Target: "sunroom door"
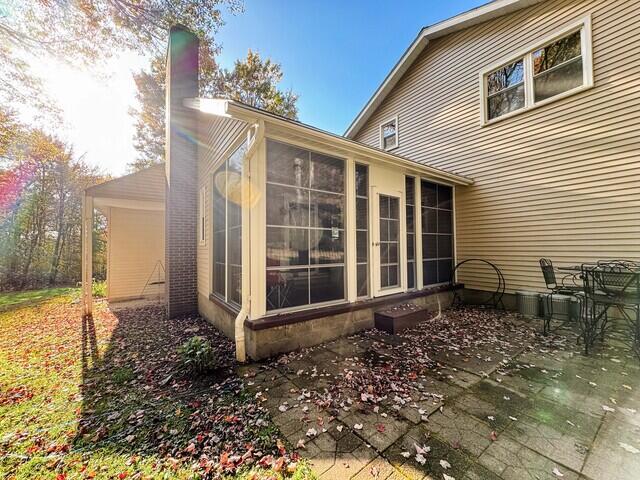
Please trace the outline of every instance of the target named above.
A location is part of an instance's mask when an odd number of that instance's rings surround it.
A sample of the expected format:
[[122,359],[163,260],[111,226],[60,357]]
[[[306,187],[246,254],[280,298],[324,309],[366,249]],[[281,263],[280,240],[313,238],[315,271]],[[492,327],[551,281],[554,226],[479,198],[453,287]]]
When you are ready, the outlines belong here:
[[404,224],[402,214],[404,207],[402,199],[402,193],[396,190],[389,190],[373,187],[373,200],[374,226],[372,247],[374,296],[381,296],[400,292],[404,290],[403,283],[404,268],[403,253]]

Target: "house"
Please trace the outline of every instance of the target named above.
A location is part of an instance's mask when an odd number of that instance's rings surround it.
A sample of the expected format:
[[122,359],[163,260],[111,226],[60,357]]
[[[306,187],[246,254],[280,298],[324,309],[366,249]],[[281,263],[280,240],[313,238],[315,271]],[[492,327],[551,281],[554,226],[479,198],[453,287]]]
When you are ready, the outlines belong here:
[[[422,30],[343,137],[233,101],[197,98],[197,38],[179,26],[171,30],[167,69],[167,155],[160,177],[166,183],[163,203],[164,245],[164,288],[168,316],[199,312],[235,340],[238,359],[257,358],[320,343],[373,325],[373,312],[404,301],[439,308],[449,306],[453,289],[462,287],[469,298],[495,287],[489,274],[473,264],[450,277],[455,263],[472,257],[493,261],[504,272],[508,296],[521,289],[542,289],[537,260],[544,255],[560,262],[576,263],[608,257],[640,258],[640,179],[638,172],[640,97],[638,37],[633,19],[640,13],[640,1],[614,2],[599,0],[498,0]],[[114,209],[127,208],[146,218],[154,199],[126,198],[126,188],[118,186],[116,178],[108,191],[86,190],[85,225],[92,219],[94,204]],[[84,235],[84,313],[91,314],[90,235]],[[132,242],[145,243],[142,222],[127,235]],[[153,278],[155,255],[145,255],[145,274]],[[121,227],[110,224],[110,238]]]

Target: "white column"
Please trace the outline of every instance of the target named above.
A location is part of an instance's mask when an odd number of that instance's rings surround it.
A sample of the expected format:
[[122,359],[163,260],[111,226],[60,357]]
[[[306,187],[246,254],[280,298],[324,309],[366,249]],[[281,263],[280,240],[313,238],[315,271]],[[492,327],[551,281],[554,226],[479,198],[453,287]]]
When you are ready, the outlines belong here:
[[346,214],[344,246],[345,250],[346,290],[347,301],[351,302],[355,302],[357,297],[357,266],[356,243],[356,208],[355,169],[355,162],[352,157],[348,157],[346,164],[346,173],[345,206]]
[[83,316],[91,316],[93,303],[92,294],[92,245],[93,221],[93,197],[83,194],[82,205],[82,294]]

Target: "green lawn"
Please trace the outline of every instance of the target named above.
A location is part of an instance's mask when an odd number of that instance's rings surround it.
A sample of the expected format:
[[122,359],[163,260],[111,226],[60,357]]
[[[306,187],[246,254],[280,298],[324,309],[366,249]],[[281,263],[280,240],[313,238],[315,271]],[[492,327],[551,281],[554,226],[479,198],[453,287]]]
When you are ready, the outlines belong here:
[[69,295],[78,289],[64,288],[55,288],[35,290],[30,290],[4,293],[0,293],[0,311],[11,309],[24,305],[33,305],[37,303],[57,297]]
[[247,479],[314,478],[304,461],[299,461],[291,446],[278,441],[280,435],[263,408],[255,403],[233,371],[232,361],[222,373],[200,377],[184,372],[176,348],[187,338],[195,333],[211,338],[231,359],[232,345],[208,324],[197,317],[173,322],[164,318],[162,306],[114,313],[108,310],[105,303],[97,303],[93,322],[82,322],[77,289],[54,289],[1,295],[0,303],[5,309],[0,315],[0,478],[52,478],[58,480],[89,478],[238,478]]

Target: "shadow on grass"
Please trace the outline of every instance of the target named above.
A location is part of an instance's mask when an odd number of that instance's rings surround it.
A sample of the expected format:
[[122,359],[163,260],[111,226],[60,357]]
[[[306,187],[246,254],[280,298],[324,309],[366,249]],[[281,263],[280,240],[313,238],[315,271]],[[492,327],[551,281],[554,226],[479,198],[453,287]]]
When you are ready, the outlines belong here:
[[[277,429],[271,426],[267,411],[253,402],[234,373],[233,344],[210,324],[196,316],[170,320],[166,318],[163,307],[159,305],[125,309],[84,321],[82,335],[83,405],[74,447],[83,451],[106,449],[132,455],[152,455],[185,465],[198,462],[202,470],[217,468],[223,451],[228,457],[261,454],[277,454]],[[204,336],[220,351],[225,363],[223,367],[206,375],[193,375],[181,366],[178,347],[194,335]],[[97,355],[101,339],[96,339],[96,327],[101,328],[96,322],[114,322],[113,332],[103,355]]]

